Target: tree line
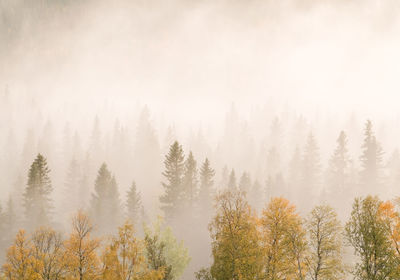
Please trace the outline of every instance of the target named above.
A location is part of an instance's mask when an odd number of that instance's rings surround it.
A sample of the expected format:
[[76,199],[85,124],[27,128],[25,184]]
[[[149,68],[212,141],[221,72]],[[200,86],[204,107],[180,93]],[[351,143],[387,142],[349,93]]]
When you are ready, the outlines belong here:
[[[246,219],[254,224],[245,224],[250,231],[244,235],[255,238],[244,248],[258,250],[260,240],[264,240],[266,235],[259,233],[273,229],[260,229],[260,225],[268,222],[265,216],[265,201],[271,201],[268,207],[281,211],[271,189],[280,187],[276,185],[278,178],[268,178],[264,187],[257,180],[252,181],[249,172],[244,172],[237,180],[235,170],[224,170],[220,182],[214,183],[216,172],[212,167],[209,159],[205,158],[200,168],[191,150],[186,157],[180,142],[174,141],[165,157],[162,187],[164,193],[159,197],[160,207],[169,226],[188,244],[194,261],[203,264],[210,258],[206,249],[211,244],[211,252],[214,258],[214,265],[208,270],[202,270],[199,275],[209,272],[214,277],[220,279],[215,269],[217,258],[215,254],[215,238],[224,217],[218,217],[221,206],[224,213],[230,212],[229,207],[243,202],[242,209],[250,208]],[[296,151],[289,172],[291,180],[298,182],[297,188],[293,190],[293,197],[302,191],[307,198],[302,201],[312,206],[315,202],[329,198],[334,201],[353,197],[349,191],[355,183],[351,160],[348,153],[346,134],[342,131],[337,140],[337,146],[330,159],[327,174],[327,188],[318,192],[320,165],[317,145],[313,134],[309,135],[303,155]],[[22,203],[24,211],[21,215],[16,212],[13,201],[9,200],[5,209],[0,211],[0,228],[2,232],[1,244],[4,250],[11,243],[18,228],[24,227],[31,234],[38,228],[56,224],[53,215],[54,204],[51,197],[53,188],[46,158],[39,153],[29,168],[27,183],[22,196]],[[99,168],[89,204],[85,211],[95,226],[94,234],[98,236],[107,236],[111,234],[117,234],[117,230],[124,220],[131,220],[133,227],[138,229],[142,223],[149,221],[141,201],[141,196],[134,181],[125,197],[125,201],[121,202],[116,178],[104,162]],[[285,271],[293,271],[283,277],[299,277],[303,279],[313,271],[326,270],[309,266],[312,258],[302,256],[303,252],[308,251],[313,241],[306,241],[307,231],[304,227],[312,222],[302,220],[292,204],[282,199],[280,203],[286,204],[294,218],[287,221],[291,226],[280,230],[286,232],[282,242],[273,238],[273,242],[284,243],[287,251],[292,246],[292,254],[296,254],[296,259],[285,251],[267,258],[272,266],[261,266],[260,271],[266,275],[277,273],[277,268],[273,264],[277,262],[274,258],[282,259],[278,254],[296,261],[297,271],[293,265],[285,267]],[[365,193],[374,191],[382,185],[382,149],[375,137],[371,122],[367,120],[364,130],[364,140],[360,159],[361,167],[356,183],[362,187]],[[315,209],[312,213],[336,218],[327,222],[335,231],[333,235],[338,236],[338,219],[332,208],[325,205]],[[72,161],[66,186],[71,186],[71,192],[80,183],[76,179],[76,166]],[[340,258],[329,259],[330,265],[334,264],[337,270],[334,274],[344,273],[344,266],[339,263]],[[330,246],[339,247],[338,251],[329,251],[329,256],[340,253],[342,246],[341,241],[329,242]],[[74,193],[73,210],[81,208],[79,203],[80,193]],[[204,238],[207,226],[210,226],[211,240]],[[389,207],[392,212],[392,217],[397,215],[393,205]],[[387,220],[388,225],[395,228],[394,222]],[[248,264],[248,268],[257,273],[253,265]],[[289,239],[291,233],[297,240]],[[226,192],[221,193],[214,199],[221,189]],[[265,249],[259,257],[265,257]],[[335,189],[335,192],[326,192],[326,190]],[[198,227],[199,231],[193,231],[193,227]],[[317,242],[315,246],[319,247],[323,245]],[[233,248],[237,248],[238,244],[233,243]],[[321,226],[320,221],[313,221]],[[291,261],[285,260],[286,265]],[[229,201],[235,197],[234,202]],[[245,215],[239,211],[240,216]],[[301,204],[299,209],[304,209]],[[319,259],[321,253],[317,253]]]
[[[215,279],[221,280],[258,279],[272,280],[277,279],[308,279],[313,280],[344,279],[350,274],[359,280],[399,279],[400,275],[400,222],[399,201],[382,201],[372,195],[355,199],[350,217],[346,224],[342,226],[333,208],[325,204],[314,207],[305,219],[301,217],[292,203],[286,199],[281,197],[272,198],[258,216],[248,203],[243,192],[226,190],[217,196],[216,214],[209,225],[210,232],[212,239],[212,263],[210,267],[202,269],[196,273],[196,279],[208,280]],[[353,248],[355,264],[344,262],[345,247]]]
[[161,230],[161,224],[157,223],[153,228],[146,228],[144,239],[137,238],[133,226],[129,221],[122,224],[115,235],[107,237],[93,237],[94,228],[88,216],[80,210],[72,219],[72,231],[66,239],[62,234],[49,227],[41,227],[35,230],[29,235],[23,230],[19,230],[12,245],[7,251],[6,261],[2,268],[2,279],[18,279],[22,280],[41,279],[55,280],[60,279],[121,279],[167,280],[178,279],[182,273],[189,260],[186,250],[182,245],[178,243],[168,228]]

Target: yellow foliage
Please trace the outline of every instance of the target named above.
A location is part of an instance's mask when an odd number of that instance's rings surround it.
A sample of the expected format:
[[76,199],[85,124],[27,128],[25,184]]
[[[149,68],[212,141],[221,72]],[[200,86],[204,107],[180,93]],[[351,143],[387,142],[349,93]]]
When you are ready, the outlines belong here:
[[211,273],[215,279],[224,280],[251,280],[260,278],[262,265],[261,250],[259,242],[259,233],[257,227],[257,219],[255,215],[244,198],[244,194],[239,192],[233,192],[227,191],[217,197],[218,208],[217,209],[217,214],[210,226],[211,235],[213,240],[212,245],[212,251],[214,259],[214,263],[211,268]]
[[27,238],[24,230],[20,230],[17,234],[13,245],[8,249],[6,262],[3,266],[3,271],[6,279],[13,280],[30,280],[39,279],[39,275],[33,270],[32,265],[34,263],[32,245],[30,241]]
[[118,236],[112,239],[111,244],[107,246],[103,254],[103,267],[102,276],[104,280],[108,279],[113,280],[161,280],[164,274],[162,270],[152,270],[148,268],[144,253],[144,244],[135,238],[132,224],[126,223],[119,229]]
[[99,259],[96,252],[100,245],[100,239],[91,239],[91,233],[93,228],[88,217],[81,211],[79,211],[72,221],[72,232],[69,238],[65,242],[65,254],[64,258],[67,262],[66,265],[68,273],[68,280],[88,280],[99,279]]
[[289,201],[283,198],[273,198],[266,208],[262,213],[261,224],[264,255],[265,273],[265,279],[304,279],[306,271],[305,266],[305,255],[307,250],[307,246],[305,232],[302,226],[302,221],[300,217],[297,213],[294,205],[290,204]]

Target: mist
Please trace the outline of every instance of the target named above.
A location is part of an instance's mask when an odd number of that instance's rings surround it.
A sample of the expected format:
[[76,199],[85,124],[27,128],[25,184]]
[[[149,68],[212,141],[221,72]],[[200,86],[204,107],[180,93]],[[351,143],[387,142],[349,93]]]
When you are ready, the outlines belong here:
[[[375,195],[384,200],[395,200],[400,194],[400,118],[399,107],[400,39],[399,2],[392,0],[321,0],[247,0],[180,0],[52,1],[0,0],[0,166],[1,215],[8,217],[12,200],[15,220],[9,236],[0,241],[1,263],[7,262],[6,251],[18,229],[25,228],[29,234],[40,226],[51,226],[66,237],[75,213],[80,209],[92,219],[95,236],[115,234],[133,210],[136,214],[133,224],[138,235],[145,240],[151,226],[162,217],[161,228],[170,228],[178,243],[182,241],[187,251],[181,259],[182,269],[172,265],[172,279],[195,279],[194,273],[205,267],[211,267],[212,278],[215,261],[213,226],[225,190],[240,189],[256,215],[262,216],[263,210],[275,197],[284,197],[293,203],[304,220],[315,206],[328,203],[335,211],[343,226],[351,215],[353,202],[356,197]],[[51,189],[48,195],[49,220],[45,222],[30,220],[27,206],[34,162],[40,153],[48,164]],[[176,142],[175,153],[181,146],[185,173],[182,177],[182,188],[190,186],[190,196],[180,209],[166,210],[168,205],[162,197],[168,193],[168,161]],[[97,211],[103,179],[111,185],[107,198],[115,196],[115,208],[102,216]],[[341,143],[346,146],[346,182],[339,181],[335,167],[335,150]],[[207,158],[214,172],[206,198],[201,196],[204,179],[199,171]],[[365,159],[368,134],[375,149],[374,175]],[[343,258],[354,265],[357,253],[346,247]],[[187,182],[190,152],[194,160],[193,182]],[[131,210],[132,196],[133,182],[140,199]],[[7,223],[0,221],[0,228],[8,229]],[[343,130],[343,142],[337,139]],[[350,272],[341,279],[350,279]]]

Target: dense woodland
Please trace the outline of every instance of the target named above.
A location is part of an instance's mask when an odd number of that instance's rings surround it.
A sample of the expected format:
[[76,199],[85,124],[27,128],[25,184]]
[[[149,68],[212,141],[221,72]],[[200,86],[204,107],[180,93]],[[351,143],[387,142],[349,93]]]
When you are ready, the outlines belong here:
[[399,112],[400,32],[400,0],[52,0],[0,0],[0,279],[19,280],[90,280],[94,279],[155,280],[398,280],[400,276],[400,118]]
[[[95,117],[86,149],[82,144],[82,135],[68,123],[61,129],[55,129],[50,120],[42,121],[43,129],[35,132],[36,125],[27,130],[22,146],[17,144],[11,125],[5,144],[2,162],[5,171],[2,182],[9,184],[9,197],[3,197],[0,220],[2,260],[2,276],[6,279],[254,279],[343,279],[354,276],[358,279],[396,279],[400,276],[399,233],[400,221],[399,202],[396,195],[400,180],[400,156],[396,150],[386,159],[372,120],[366,120],[360,130],[359,157],[353,157],[346,130],[339,131],[327,161],[323,163],[317,135],[303,117],[272,117],[269,132],[256,153],[254,144],[244,153],[234,148],[248,137],[233,104],[226,117],[225,136],[236,141],[222,140],[226,147],[210,148],[200,132],[183,146],[178,140],[173,127],[165,130],[167,147],[162,149],[147,106],[141,111],[133,134],[117,120],[111,134],[102,131],[99,117]],[[12,106],[12,95],[7,91],[3,98],[5,111]],[[282,131],[293,123],[293,133],[304,137],[285,137]],[[130,177],[130,183],[122,189],[118,174]],[[289,145],[294,142],[291,155],[281,145]],[[229,164],[221,164],[222,154],[231,159]],[[51,166],[62,167],[62,172]],[[141,196],[148,191],[152,196]]]

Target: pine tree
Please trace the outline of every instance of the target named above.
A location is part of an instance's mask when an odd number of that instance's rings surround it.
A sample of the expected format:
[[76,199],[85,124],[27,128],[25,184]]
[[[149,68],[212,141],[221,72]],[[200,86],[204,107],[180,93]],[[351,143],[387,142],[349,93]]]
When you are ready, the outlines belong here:
[[219,187],[223,189],[227,188],[229,179],[229,171],[227,166],[225,165],[222,170],[221,175],[219,186]]
[[52,190],[52,184],[49,176],[50,170],[44,157],[40,153],[38,155],[32,164],[29,171],[27,186],[25,190],[24,197],[25,217],[28,224],[28,228],[36,227],[46,225],[50,223],[50,214],[53,207],[51,201],[50,197]]
[[360,172],[360,183],[363,187],[365,191],[369,193],[375,190],[381,186],[381,175],[382,163],[383,151],[380,145],[377,141],[372,128],[372,122],[369,120],[366,121],[364,132],[364,141],[362,147],[362,154],[360,158],[362,170]]
[[265,195],[263,194],[261,185],[258,180],[255,180],[251,188],[249,195],[249,202],[250,204],[257,212],[261,210],[263,205]]
[[228,190],[233,191],[237,190],[237,186],[236,177],[234,169],[232,169],[230,175],[229,174],[228,187],[227,185],[228,189]]
[[127,200],[126,204],[127,210],[127,215],[128,217],[135,226],[139,225],[139,221],[141,220],[142,209],[141,194],[137,190],[136,184],[137,183],[133,182],[127,194]]
[[81,176],[81,171],[79,166],[76,160],[72,159],[69,165],[64,185],[64,194],[66,199],[64,201],[65,205],[64,206],[64,212],[68,217],[72,213],[78,210],[80,206],[81,206],[79,202],[79,198],[82,194],[79,192],[79,188]]
[[10,195],[8,202],[7,201],[7,206],[4,213],[4,225],[7,230],[7,231],[4,235],[6,242],[10,241],[15,235],[18,229],[19,221],[17,214],[15,210],[14,203],[11,196]]
[[197,186],[198,182],[197,175],[197,163],[193,156],[192,152],[190,152],[184,164],[184,168],[183,185],[185,194],[185,198],[189,207],[193,207],[193,205],[194,201],[197,196]]
[[160,197],[160,201],[162,204],[161,208],[164,212],[167,220],[170,221],[178,214],[182,206],[183,197],[184,195],[182,185],[183,181],[184,169],[184,155],[182,147],[176,140],[171,146],[169,152],[166,156],[164,163],[165,167],[165,171],[161,174],[165,177],[166,181],[162,183],[164,190],[164,194]]
[[[319,149],[316,142],[314,135],[310,133],[307,140],[302,161],[302,182],[303,195],[309,196],[311,203],[320,191],[319,187],[321,182],[320,180],[321,172],[320,160]],[[309,205],[310,200],[307,204]]]
[[200,186],[199,197],[200,209],[201,207],[203,213],[209,214],[212,210],[212,197],[214,180],[215,172],[211,167],[208,158],[206,158],[202,165],[200,169]]
[[339,136],[337,140],[337,146],[329,162],[329,169],[328,173],[329,184],[332,190],[343,192],[348,182],[350,163],[350,158],[348,153],[347,142],[347,137],[343,130],[341,131]]
[[117,185],[115,178],[108,169],[106,164],[104,162],[99,170],[95,183],[95,189],[92,195],[91,206],[91,214],[96,225],[97,225],[99,233],[106,233],[116,229],[119,223],[121,217],[120,212],[120,203]]
[[246,195],[248,195],[250,191],[251,187],[251,180],[250,176],[247,172],[243,172],[243,173],[240,179],[239,184],[239,190],[246,193]]

